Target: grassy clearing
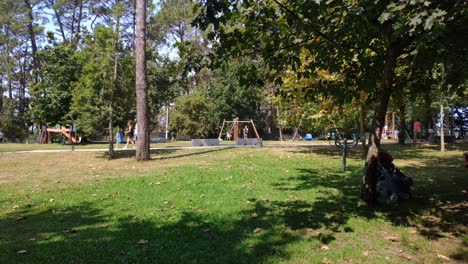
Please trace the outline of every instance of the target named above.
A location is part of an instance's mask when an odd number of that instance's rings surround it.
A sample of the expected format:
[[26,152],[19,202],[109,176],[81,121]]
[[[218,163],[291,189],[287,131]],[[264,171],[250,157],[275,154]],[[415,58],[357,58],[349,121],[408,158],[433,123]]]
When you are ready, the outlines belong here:
[[[4,144],[0,144],[0,152],[24,151],[45,150],[60,150],[67,151],[71,150],[71,145],[64,145],[55,143],[53,144],[26,144],[6,143]],[[325,141],[293,141],[295,142],[287,141],[263,141],[263,144],[267,146],[275,145],[280,146],[302,145],[304,146],[311,145],[322,145],[329,146],[333,144],[333,142]],[[155,142],[151,143],[151,148],[162,148],[183,147],[192,146],[191,141],[170,141],[166,142]],[[87,144],[80,144],[73,146],[77,150],[97,149],[101,149],[105,150],[109,148],[108,144],[100,143],[91,143]],[[222,141],[219,145],[235,145],[235,141]],[[114,145],[115,149],[118,150],[122,148],[126,144],[121,144],[120,146]],[[130,144],[130,149],[132,146]]]
[[432,147],[421,148],[389,146],[396,159],[395,163],[415,180],[414,200],[398,208],[383,207],[373,212],[367,211],[359,201],[359,186],[363,162],[355,149],[351,152],[347,172],[342,173],[338,148],[332,147],[259,148],[164,150],[154,152],[150,162],[135,162],[131,152],[119,152],[117,160],[108,161],[104,153],[83,152],[0,154],[1,165],[0,178],[0,263],[117,263],[324,263],[439,263],[444,261],[440,255],[446,256],[454,263],[467,261],[466,196],[468,185],[466,180],[467,170],[462,167],[461,154],[468,147],[463,145],[442,154]]

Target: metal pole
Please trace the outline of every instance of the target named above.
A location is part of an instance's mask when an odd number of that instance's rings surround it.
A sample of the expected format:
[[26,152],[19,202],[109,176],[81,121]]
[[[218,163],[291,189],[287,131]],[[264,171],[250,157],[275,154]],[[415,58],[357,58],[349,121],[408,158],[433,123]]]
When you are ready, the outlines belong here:
[[165,104],[166,112],[166,128],[165,135],[165,139],[168,140],[168,125],[169,117],[168,112],[169,114],[169,109],[167,103]]
[[344,138],[343,143],[342,161],[342,170],[345,171],[346,171],[346,164],[347,148],[348,148],[347,144],[347,140],[348,139]]
[[441,152],[444,152],[445,150],[444,130],[444,115],[443,106],[441,102],[440,109],[440,138],[441,148]]

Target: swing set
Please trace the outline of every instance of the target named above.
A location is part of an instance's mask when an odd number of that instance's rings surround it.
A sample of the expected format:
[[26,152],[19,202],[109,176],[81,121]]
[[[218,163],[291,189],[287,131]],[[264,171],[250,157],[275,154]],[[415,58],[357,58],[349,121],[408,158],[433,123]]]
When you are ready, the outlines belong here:
[[248,139],[248,125],[252,125],[251,126],[255,134],[257,140],[261,138],[260,137],[258,133],[254,123],[252,119],[247,121],[240,121],[239,118],[235,118],[234,120],[230,121],[223,119],[223,121],[220,132],[218,138],[220,140],[222,140],[222,136],[224,133],[224,127],[228,128],[229,123],[230,124],[230,128],[226,131],[225,136],[225,140],[229,140],[227,141],[233,140],[237,142],[239,138],[239,134],[240,132],[239,128],[239,124],[246,124],[246,127],[243,128],[244,139]]

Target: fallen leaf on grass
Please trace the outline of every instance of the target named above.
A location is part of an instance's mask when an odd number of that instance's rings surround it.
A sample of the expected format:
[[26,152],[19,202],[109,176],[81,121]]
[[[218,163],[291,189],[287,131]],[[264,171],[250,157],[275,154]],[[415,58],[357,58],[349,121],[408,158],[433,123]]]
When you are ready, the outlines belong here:
[[361,253],[363,254],[362,255],[367,257],[368,255],[369,257],[369,251],[365,251]]
[[385,236],[384,238],[391,241],[395,242],[399,240],[397,236],[395,235],[388,235],[390,236]]
[[254,213],[251,214],[251,218],[257,218],[258,216],[258,214],[254,212]]
[[253,232],[253,233],[257,233],[261,231],[262,229],[258,227],[254,229]]
[[314,228],[307,228],[303,229],[308,233],[310,233],[311,236],[314,237],[319,237],[321,234],[321,232],[313,229]]
[[137,243],[141,245],[147,244],[150,242],[147,240],[142,239],[137,242]]
[[69,229],[65,229],[64,232],[65,233],[75,233],[78,231],[76,229],[72,228],[67,228]]
[[323,245],[319,248],[322,250],[328,250],[331,248],[327,247],[329,246]]
[[26,217],[22,216],[18,217],[14,220],[17,221],[21,221],[26,219]]
[[202,232],[206,233],[210,231],[210,229],[209,228],[205,228],[201,230],[203,231]]
[[55,200],[51,198],[50,200],[49,198],[49,202],[53,202]]
[[324,257],[322,261],[323,264],[331,264],[331,261],[326,257]]
[[15,205],[14,204],[13,209],[19,209],[19,205]]
[[437,257],[442,260],[445,261],[450,261],[450,258],[441,254],[437,253]]
[[27,253],[27,250],[21,250],[17,251],[17,254],[23,254]]
[[98,226],[102,228],[106,228],[110,225],[106,224],[102,224]]

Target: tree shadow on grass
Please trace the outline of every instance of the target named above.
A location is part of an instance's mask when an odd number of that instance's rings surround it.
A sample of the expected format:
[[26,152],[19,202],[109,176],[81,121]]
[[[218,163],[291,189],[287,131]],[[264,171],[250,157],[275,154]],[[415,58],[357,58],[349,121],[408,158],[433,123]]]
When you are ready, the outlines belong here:
[[322,243],[326,244],[335,239],[335,234],[341,232],[354,232],[348,224],[349,219],[358,216],[369,218],[375,217],[374,212],[368,210],[359,203],[359,186],[360,178],[355,172],[361,168],[355,167],[347,167],[353,173],[345,173],[331,170],[327,172],[303,168],[299,169],[299,175],[295,177],[290,177],[275,184],[273,187],[283,192],[294,193],[297,191],[314,190],[318,194],[315,198],[309,201],[299,199],[294,195],[290,195],[287,201],[257,201],[257,210],[261,211],[266,215],[278,215],[286,226],[297,231],[308,229],[319,230],[318,240]]
[[[151,160],[160,160],[175,159],[179,158],[199,155],[211,153],[216,152],[220,152],[231,148],[217,148],[215,149],[191,149],[187,150],[169,149],[150,150]],[[125,151],[116,151],[114,159],[124,159],[131,158],[135,157],[135,150],[127,150]],[[110,158],[108,152],[104,152],[99,154],[97,158],[106,159]],[[181,153],[180,155],[172,155],[170,154]]]
[[[286,202],[270,202],[267,207],[269,211],[282,215],[287,226],[293,229],[297,229],[309,227],[316,229],[324,229],[333,231],[346,229],[348,220],[352,217],[359,216],[370,218],[375,217],[377,213],[383,213],[392,224],[407,227],[416,227],[420,234],[431,240],[441,238],[451,238],[455,237],[466,239],[467,231],[467,211],[468,205],[466,197],[468,189],[468,184],[466,180],[466,169],[460,166],[459,161],[453,160],[449,157],[434,157],[437,161],[431,159],[421,162],[419,166],[405,167],[400,168],[409,176],[414,178],[413,197],[410,201],[394,205],[383,202],[373,211],[366,210],[359,202],[360,188],[360,182],[362,175],[362,168],[358,166],[348,167],[349,173],[335,172],[327,172],[311,169],[299,169],[300,173],[297,177],[291,177],[275,184],[274,187],[281,191],[319,190],[320,195],[312,201],[294,200]],[[454,252],[453,258],[466,260],[468,253],[460,247],[459,252]],[[333,240],[333,233],[329,236]],[[449,175],[446,170],[452,171]]]
[[[147,218],[141,219],[131,216],[115,219],[115,216],[107,215],[91,203],[82,203],[76,206],[56,208],[42,211],[26,208],[7,214],[6,218],[0,219],[1,234],[0,241],[1,248],[0,263],[255,263],[264,262],[271,257],[287,259],[289,255],[283,248],[297,239],[295,235],[283,232],[277,233],[271,230],[273,223],[266,221],[256,221],[252,219],[239,219],[235,216],[213,219],[200,213],[184,211],[178,219]],[[252,232],[259,225],[265,229],[258,232]]]
[[460,162],[449,157],[435,160],[428,160],[420,162],[416,165],[408,166],[402,166],[401,168],[407,175],[412,177],[414,181],[412,189],[413,197],[411,201],[393,209],[389,215],[394,223],[404,225],[411,225],[419,227],[422,234],[432,239],[436,238],[445,237],[449,234],[457,237],[466,235],[468,230],[467,225],[467,212],[468,204],[467,199],[468,183],[466,179],[466,169],[460,166]]
[[[401,226],[417,228],[419,234],[431,240],[436,240],[443,238],[451,240],[451,247],[455,250],[451,258],[467,261],[468,253],[458,241],[452,238],[466,239],[468,231],[468,217],[466,208],[468,208],[467,195],[468,190],[467,169],[462,167],[463,159],[461,155],[459,159],[449,155],[439,155],[438,150],[439,146],[434,145],[413,147],[415,146],[384,145],[383,147],[393,155],[398,165],[398,160],[405,161],[415,161],[408,165],[398,166],[404,173],[413,178],[414,182],[412,189],[413,198],[409,201],[394,205],[382,202],[374,211],[383,213],[392,224]],[[347,199],[338,198],[338,200],[332,197],[329,201],[320,201],[310,204],[310,211],[322,211],[328,214],[333,214],[332,208],[341,209],[346,212],[338,217],[342,222],[347,220],[347,213],[356,214],[363,213],[356,206],[359,193],[360,178],[364,169],[357,167],[352,170],[353,179],[347,178],[352,183],[340,181],[340,176],[326,175],[327,180],[326,184],[318,171],[302,174],[295,179],[300,182],[293,190],[310,189],[314,188],[329,187],[339,189]],[[338,156],[339,151],[331,149],[303,149],[302,152],[328,156]],[[463,145],[451,145],[447,147],[447,151],[464,151],[468,148]],[[284,190],[288,190],[287,184],[283,186],[276,186]],[[328,222],[320,221],[326,226]],[[351,154],[351,158],[357,158]],[[316,206],[321,209],[315,210]],[[314,176],[309,178],[308,174]]]

